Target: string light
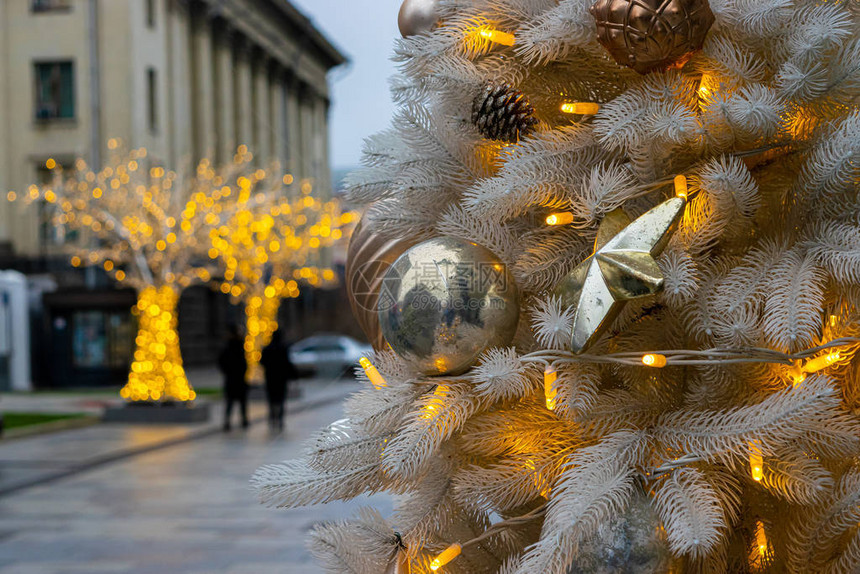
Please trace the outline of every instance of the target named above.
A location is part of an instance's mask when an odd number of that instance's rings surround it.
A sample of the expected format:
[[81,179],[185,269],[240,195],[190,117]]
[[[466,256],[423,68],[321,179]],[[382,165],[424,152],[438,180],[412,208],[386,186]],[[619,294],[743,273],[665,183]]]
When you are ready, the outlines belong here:
[[559,212],[547,216],[546,220],[546,224],[550,226],[566,225],[572,223],[574,220],[574,214],[571,212]]
[[757,520],[755,534],[757,550],[760,558],[763,561],[767,559],[769,554],[768,551],[768,541],[764,525],[761,520]]
[[593,115],[597,114],[600,108],[599,104],[592,102],[573,102],[571,103],[563,103],[561,106],[561,111],[568,114],[585,115]]
[[382,375],[378,371],[376,367],[365,357],[361,357],[359,361],[367,376],[374,388],[379,389],[387,387],[387,383]]
[[544,375],[544,382],[545,400],[546,408],[551,411],[555,409],[557,402],[557,390],[555,387],[555,383],[557,380],[557,371],[555,367],[550,365],[545,368]]
[[760,482],[763,478],[764,474],[764,468],[763,457],[761,452],[760,443],[757,441],[751,441],[749,444],[749,460],[751,476],[756,482]]
[[802,370],[806,373],[814,373],[822,370],[830,366],[839,361],[841,357],[839,351],[834,351],[822,356],[810,360],[805,363]]
[[682,198],[687,199],[688,195],[688,184],[686,176],[682,175],[677,175],[674,179],[674,187],[676,196]]
[[660,354],[647,354],[642,357],[641,362],[646,366],[656,368],[664,368],[667,364],[667,359],[664,355]]
[[460,555],[462,549],[460,544],[454,543],[444,550],[444,551],[434,558],[430,564],[430,570],[435,572],[443,566],[447,564]]
[[497,30],[489,26],[481,26],[478,30],[479,36],[492,42],[507,46],[513,46],[515,43],[515,36],[509,33]]

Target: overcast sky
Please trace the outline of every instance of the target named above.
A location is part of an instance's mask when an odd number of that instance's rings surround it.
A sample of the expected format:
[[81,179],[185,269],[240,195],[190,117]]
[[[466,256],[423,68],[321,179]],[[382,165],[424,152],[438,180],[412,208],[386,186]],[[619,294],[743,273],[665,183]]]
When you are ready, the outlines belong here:
[[389,58],[395,37],[399,37],[397,18],[401,0],[289,0],[297,7],[350,59],[350,64],[334,69],[330,75],[332,86],[332,106],[330,118],[332,167],[338,169],[358,166],[364,138],[387,127],[394,110],[388,90],[388,78],[396,71]]

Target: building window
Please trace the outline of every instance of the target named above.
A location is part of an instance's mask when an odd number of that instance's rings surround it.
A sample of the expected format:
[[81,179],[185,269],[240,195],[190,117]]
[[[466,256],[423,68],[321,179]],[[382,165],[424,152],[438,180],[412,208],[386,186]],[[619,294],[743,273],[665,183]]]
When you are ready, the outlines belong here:
[[157,131],[158,127],[157,89],[157,81],[156,70],[153,68],[147,68],[147,90],[148,112],[149,129],[153,132]]
[[71,8],[71,0],[31,0],[30,4],[32,13],[40,13],[56,11],[69,11]]
[[156,0],[146,0],[146,20],[148,28],[155,28],[156,24]]
[[66,119],[74,118],[75,114],[74,79],[74,67],[71,61],[63,62],[44,62],[35,64],[36,87],[35,110],[35,117],[39,120]]

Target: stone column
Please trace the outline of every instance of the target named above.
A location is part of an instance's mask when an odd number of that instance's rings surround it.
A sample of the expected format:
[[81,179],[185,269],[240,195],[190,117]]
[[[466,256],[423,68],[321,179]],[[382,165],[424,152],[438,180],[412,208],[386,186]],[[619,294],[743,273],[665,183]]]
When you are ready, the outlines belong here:
[[272,159],[271,152],[271,132],[272,128],[269,80],[269,66],[268,59],[263,53],[258,52],[253,59],[254,100],[252,114],[254,125],[253,133],[254,139],[254,152],[256,156],[258,166],[266,167]]
[[237,143],[234,108],[235,108],[233,82],[234,71],[232,43],[232,32],[225,21],[220,19],[215,22],[213,39],[214,55],[214,99],[216,154],[217,165],[222,165],[231,161],[236,149]]
[[170,165],[176,169],[190,158],[192,150],[192,136],[193,126],[191,104],[192,81],[191,66],[191,55],[188,48],[191,44],[191,34],[188,7],[185,3],[171,2],[166,12],[168,29],[168,55],[170,75],[168,80],[170,109],[168,116],[170,123],[167,127],[170,135],[172,155]]
[[329,120],[330,100],[326,97],[320,97],[318,106],[320,137],[320,158],[322,187],[328,198],[332,196],[334,192],[330,161],[330,131]]
[[286,155],[286,125],[284,80],[283,71],[279,66],[274,65],[270,74],[270,100],[272,124],[270,132],[271,136],[271,147],[272,159],[278,163],[280,175],[287,170]]
[[310,100],[312,96],[312,92],[307,84],[301,84],[298,91],[299,121],[299,132],[300,136],[298,164],[299,166],[299,178],[304,179],[313,178],[312,143],[312,128],[313,114]]
[[300,115],[299,94],[299,81],[293,76],[287,76],[286,92],[287,160],[287,170],[298,180],[302,177],[301,172],[302,144]]
[[193,85],[192,96],[194,117],[193,136],[195,163],[205,157],[214,160],[216,126],[215,93],[213,75],[215,68],[213,63],[212,22],[206,12],[206,7],[200,3],[193,3],[191,7],[192,29],[192,53]]
[[251,45],[245,38],[237,36],[234,45],[235,69],[233,78],[234,84],[234,105],[237,140],[239,145],[247,145],[255,155],[258,151],[253,148],[254,144],[253,137],[253,114],[252,110],[253,102],[252,76],[251,69]]

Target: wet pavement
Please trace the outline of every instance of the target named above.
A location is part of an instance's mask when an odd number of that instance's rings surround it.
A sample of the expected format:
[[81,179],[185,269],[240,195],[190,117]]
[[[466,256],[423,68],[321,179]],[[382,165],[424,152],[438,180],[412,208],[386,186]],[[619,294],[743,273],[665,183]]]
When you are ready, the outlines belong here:
[[[318,574],[324,571],[314,563],[304,546],[307,532],[318,522],[345,518],[361,506],[371,503],[390,515],[392,500],[385,496],[296,510],[272,510],[258,505],[247,484],[251,474],[262,464],[293,458],[301,452],[303,441],[320,427],[342,416],[342,399],[358,386],[350,382],[340,382],[307,392],[304,399],[323,398],[299,412],[288,413],[286,434],[274,435],[260,422],[247,431],[209,432],[169,446],[158,446],[180,432],[196,432],[193,428],[134,425],[105,425],[0,443],[0,477],[16,467],[20,476],[80,463],[82,455],[98,457],[108,450],[121,452],[140,447],[155,449],[75,470],[68,475],[0,497],[0,574],[91,574],[102,573],[159,574]],[[261,417],[263,405],[257,404],[253,413]],[[90,433],[112,431],[98,439]]]

